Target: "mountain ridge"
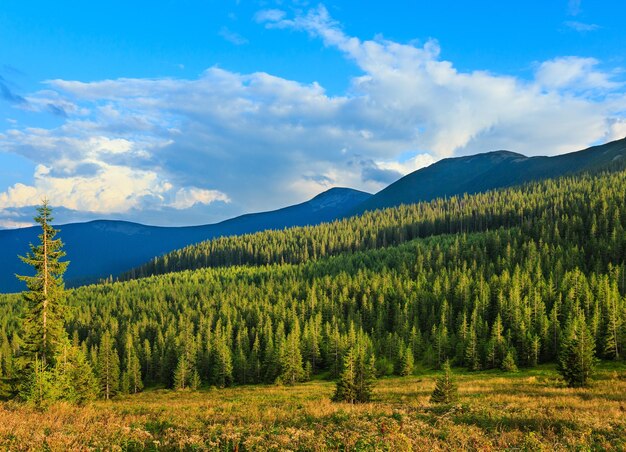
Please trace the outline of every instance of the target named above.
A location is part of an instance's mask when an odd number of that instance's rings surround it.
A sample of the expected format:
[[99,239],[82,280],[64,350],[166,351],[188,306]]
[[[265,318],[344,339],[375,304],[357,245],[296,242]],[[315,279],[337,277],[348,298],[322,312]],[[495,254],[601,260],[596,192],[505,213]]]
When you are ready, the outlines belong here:
[[500,150],[459,157],[446,158],[406,175],[377,193],[353,210],[350,214],[360,214],[366,211],[423,201],[429,201],[438,197],[477,193],[492,189],[512,186],[531,181],[567,175],[585,171],[595,171],[609,168],[619,160],[626,164],[626,137],[619,140],[556,156],[528,156],[507,150]]
[[[372,194],[348,188],[336,187],[321,193],[307,201],[271,211],[246,214],[214,224],[176,227],[154,226],[120,220],[93,220],[85,222],[54,225],[61,231],[59,235],[65,243],[66,257],[70,262],[65,278],[70,287],[93,282],[109,276],[115,276],[152,258],[181,247],[220,236],[234,235],[295,226],[313,225],[340,218]],[[36,225],[27,228],[0,230],[0,247],[6,256],[15,256],[0,262],[0,293],[23,290],[23,284],[15,278],[14,274],[29,274],[30,269],[18,259],[16,255],[24,255],[28,250],[28,243],[35,243],[39,229]],[[106,243],[96,251],[95,243]]]

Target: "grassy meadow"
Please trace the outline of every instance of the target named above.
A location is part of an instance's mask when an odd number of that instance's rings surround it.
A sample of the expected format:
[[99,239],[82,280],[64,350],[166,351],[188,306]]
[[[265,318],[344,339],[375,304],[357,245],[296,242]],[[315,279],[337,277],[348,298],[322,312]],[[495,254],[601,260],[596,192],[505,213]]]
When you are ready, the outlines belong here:
[[82,407],[56,403],[43,411],[12,402],[0,404],[0,449],[13,450],[308,450],[518,450],[626,450],[626,364],[602,364],[590,388],[582,389],[566,388],[551,365],[510,374],[497,371],[475,372],[456,372],[460,400],[453,406],[436,406],[428,402],[437,372],[424,372],[414,376],[381,379],[376,383],[373,403],[354,405],[330,402],[335,383],[319,380],[293,386],[249,386],[221,389],[207,389],[194,392],[151,389],[137,395],[120,397],[108,402],[101,401]]

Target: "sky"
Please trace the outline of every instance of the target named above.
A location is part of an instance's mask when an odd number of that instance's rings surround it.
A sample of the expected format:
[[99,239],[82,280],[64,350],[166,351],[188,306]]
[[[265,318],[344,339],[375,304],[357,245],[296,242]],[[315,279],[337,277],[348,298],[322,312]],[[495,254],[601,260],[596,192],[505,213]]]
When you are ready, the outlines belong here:
[[531,155],[552,155],[573,151],[626,136],[626,29],[624,0],[483,1],[461,2],[457,0],[363,2],[341,1],[317,3],[299,0],[54,1],[3,0],[0,7],[0,229],[31,226],[35,205],[48,198],[60,223],[118,218],[147,224],[175,226],[213,223],[244,213],[271,210],[304,201],[334,186],[344,186],[375,193],[400,177],[443,158],[504,149]]

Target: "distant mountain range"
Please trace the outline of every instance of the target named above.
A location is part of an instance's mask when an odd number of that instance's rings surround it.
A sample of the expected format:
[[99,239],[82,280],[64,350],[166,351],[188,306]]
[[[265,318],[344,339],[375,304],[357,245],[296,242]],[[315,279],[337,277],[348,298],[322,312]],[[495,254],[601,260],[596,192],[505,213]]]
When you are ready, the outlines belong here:
[[[130,222],[102,220],[56,226],[60,231],[59,236],[65,244],[66,258],[70,263],[65,278],[67,285],[72,286],[93,282],[111,275],[116,276],[157,256],[184,246],[220,236],[244,234],[264,230],[317,224],[345,216],[357,206],[369,198],[371,194],[347,188],[333,188],[306,202],[274,211],[243,215],[217,224],[187,227],[162,227],[148,226]],[[37,236],[40,232],[39,226],[12,230],[0,230],[0,249],[2,253],[0,264],[0,293],[22,291],[25,285],[15,278],[15,274],[29,274],[31,270],[16,257],[29,251],[28,244],[37,242]]]
[[492,189],[517,185],[531,181],[588,171],[594,171],[626,166],[626,138],[580,151],[549,157],[529,157],[509,151],[497,151],[463,157],[443,159],[425,168],[420,169],[401,178],[373,196],[357,207],[352,213],[357,214],[371,210],[430,200],[441,197],[482,192]]
[[[550,157],[527,157],[510,151],[498,151],[464,157],[445,159],[405,176],[374,195],[347,188],[333,188],[306,202],[274,211],[244,215],[217,224],[188,227],[156,227],[120,221],[103,220],[59,226],[60,236],[66,244],[67,258],[71,263],[65,278],[69,285],[78,285],[117,275],[162,254],[188,245],[220,236],[234,235],[295,226],[313,225],[377,209],[430,200],[439,197],[476,193],[491,189],[516,185],[530,181],[583,172],[626,167],[626,138],[581,151]],[[0,248],[2,255],[0,266],[0,293],[24,290],[22,285],[13,274],[28,272],[28,268],[16,258],[27,252],[29,242],[36,242],[39,231],[37,227],[12,230],[0,230]]]

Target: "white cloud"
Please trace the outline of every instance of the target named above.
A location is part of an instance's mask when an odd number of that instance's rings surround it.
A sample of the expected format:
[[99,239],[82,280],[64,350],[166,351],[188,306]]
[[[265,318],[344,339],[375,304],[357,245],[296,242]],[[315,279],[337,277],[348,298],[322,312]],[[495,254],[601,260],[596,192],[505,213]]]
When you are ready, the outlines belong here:
[[108,213],[125,212],[140,207],[147,201],[164,202],[164,205],[183,210],[197,204],[210,204],[216,201],[229,202],[228,196],[216,190],[207,190],[190,187],[181,188],[172,194],[172,184],[161,179],[155,172],[135,169],[129,167],[109,165],[99,162],[97,174],[86,177],[82,176],[56,177],[51,174],[51,168],[41,165],[37,165],[33,185],[15,184],[0,195],[0,209],[26,207],[40,204],[42,199],[47,198],[53,205],[84,212]]
[[596,69],[600,61],[593,58],[583,58],[572,56],[558,58],[544,62],[540,65],[536,73],[536,80],[543,87],[550,89],[576,89],[609,90],[614,89],[622,85],[611,80],[611,75]]
[[609,136],[608,136],[610,140],[616,140],[626,138],[626,119],[622,118],[621,119],[617,119],[611,123],[610,128]]
[[[22,221],[17,221],[9,219],[0,219],[0,229],[13,229],[29,227],[34,225],[34,222]],[[2,212],[0,212],[1,216]]]
[[[36,175],[34,184],[15,185],[0,195],[1,206],[20,206],[47,192],[51,200],[68,208],[96,212],[157,212],[161,209],[191,209],[199,222],[216,220],[214,212],[224,215],[271,209],[298,202],[336,184],[375,192],[394,179],[443,157],[505,148],[530,155],[549,154],[571,151],[618,136],[624,129],[626,98],[616,70],[604,71],[596,59],[570,56],[539,63],[531,80],[481,71],[463,72],[441,57],[439,45],[434,39],[421,46],[382,39],[364,40],[348,35],[322,6],[292,17],[279,10],[262,10],[254,18],[279,34],[283,28],[303,31],[340,52],[361,71],[344,94],[330,96],[319,83],[302,83],[262,72],[243,74],[212,67],[196,78],[115,79],[90,82],[63,80],[48,81],[48,89],[27,97],[40,99],[41,111],[50,99],[66,113],[59,127],[31,128],[12,126],[0,136],[1,149],[24,156],[46,168]],[[403,161],[409,151],[414,157]]]
[[378,168],[384,170],[395,171],[401,175],[405,175],[422,168],[430,165],[436,161],[430,154],[419,154],[402,162],[391,160],[374,162]]
[[276,9],[267,9],[259,11],[255,15],[255,20],[260,23],[268,22],[269,21],[274,22],[282,20],[286,15],[284,11]]
[[200,189],[196,187],[190,187],[186,188],[182,188],[177,191],[173,202],[168,205],[176,209],[187,209],[197,204],[202,204],[207,205],[217,201],[229,203],[230,201],[229,197],[223,193],[216,190],[210,190]]
[[82,211],[105,213],[126,211],[137,206],[144,196],[159,196],[166,191],[155,173],[148,171],[135,170],[127,167],[118,167],[101,164],[98,172],[95,176],[87,177],[80,176],[56,177],[50,174],[51,168],[41,165],[36,168],[34,185],[16,184],[0,195],[0,208],[33,206],[40,203],[43,198],[48,198],[51,204]]
[[577,21],[566,21],[565,24],[568,27],[578,32],[582,33],[587,32],[594,31],[600,28],[597,24],[590,24]]
[[235,45],[243,45],[248,44],[249,40],[244,37],[238,33],[232,31],[226,27],[222,27],[219,32],[219,35],[229,42]]

